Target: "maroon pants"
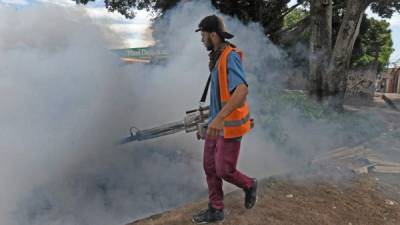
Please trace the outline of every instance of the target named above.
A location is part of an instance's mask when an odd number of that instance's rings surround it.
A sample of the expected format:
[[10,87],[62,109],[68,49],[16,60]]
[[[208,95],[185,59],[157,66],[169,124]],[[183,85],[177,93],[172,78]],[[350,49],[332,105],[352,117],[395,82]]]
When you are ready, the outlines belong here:
[[222,179],[241,188],[250,188],[252,184],[252,179],[238,171],[236,168],[240,149],[240,141],[233,139],[226,139],[222,137],[214,138],[214,139],[207,137],[205,141],[203,160],[203,165],[207,180],[209,196],[209,201],[212,207],[219,209],[224,208],[223,201]]

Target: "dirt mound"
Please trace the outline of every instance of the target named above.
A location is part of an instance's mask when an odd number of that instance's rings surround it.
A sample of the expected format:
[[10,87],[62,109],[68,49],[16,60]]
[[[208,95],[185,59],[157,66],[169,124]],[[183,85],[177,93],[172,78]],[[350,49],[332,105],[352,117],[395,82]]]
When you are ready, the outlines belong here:
[[[329,178],[305,178],[301,179],[281,178],[271,178],[261,181],[258,201],[254,209],[248,210],[244,208],[243,203],[244,194],[241,190],[229,193],[225,198],[225,221],[219,224],[234,225],[322,225],[400,225],[400,207],[399,203],[400,189],[391,185],[390,196],[385,194],[389,184],[382,184],[385,178],[379,178],[371,174],[365,174],[349,178],[340,178],[347,180],[339,182]],[[128,225],[186,225],[191,224],[191,215],[206,207],[207,199],[202,201],[171,211],[131,223]]]

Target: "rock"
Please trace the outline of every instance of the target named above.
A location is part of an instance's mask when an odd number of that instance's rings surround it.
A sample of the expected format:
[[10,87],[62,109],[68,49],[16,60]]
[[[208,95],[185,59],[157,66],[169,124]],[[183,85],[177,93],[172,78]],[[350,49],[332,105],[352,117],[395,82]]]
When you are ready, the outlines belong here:
[[287,194],[286,197],[289,198],[293,198],[295,196],[292,194]]

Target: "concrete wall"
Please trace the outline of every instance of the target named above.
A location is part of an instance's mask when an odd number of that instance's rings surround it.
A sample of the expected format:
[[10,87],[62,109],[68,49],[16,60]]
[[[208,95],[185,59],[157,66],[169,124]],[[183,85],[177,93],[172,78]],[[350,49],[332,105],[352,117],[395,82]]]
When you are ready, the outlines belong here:
[[373,99],[375,92],[375,87],[377,71],[377,66],[368,66],[366,67],[360,67],[353,69],[349,73],[347,83],[347,88],[345,96],[345,103],[355,105],[369,105],[373,103]]

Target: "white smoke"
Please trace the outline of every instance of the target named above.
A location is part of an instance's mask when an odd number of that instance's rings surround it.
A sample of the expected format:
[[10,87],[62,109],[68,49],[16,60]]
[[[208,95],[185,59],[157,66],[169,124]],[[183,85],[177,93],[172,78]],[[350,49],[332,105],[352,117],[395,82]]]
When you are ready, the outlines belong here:
[[[190,2],[178,6],[156,21],[153,27],[154,37],[168,52],[168,61],[161,65],[126,65],[106,47],[124,42],[111,31],[94,24],[82,9],[43,5],[17,10],[0,7],[0,85],[2,109],[0,113],[0,121],[2,128],[0,132],[0,179],[2,183],[0,190],[0,223],[10,225],[32,224],[51,225],[122,224],[136,218],[164,210],[206,196],[205,181],[202,169],[202,142],[196,141],[193,134],[178,134],[167,137],[115,147],[113,143],[128,134],[128,128],[132,125],[143,128],[183,119],[184,111],[196,107],[208,75],[208,55],[200,41],[200,34],[194,32],[202,17],[218,12],[208,3]],[[259,25],[253,24],[245,26],[236,19],[224,17],[228,27],[235,36],[233,40],[245,54],[245,66],[250,84],[250,103],[255,113],[260,100],[252,86],[261,81],[279,86],[282,81],[281,67],[287,65],[280,50],[267,40]],[[243,142],[240,169],[252,176],[263,177],[284,172],[290,167],[285,164],[285,153],[270,140],[259,125]],[[299,151],[309,148],[312,154],[322,147],[300,139],[309,135],[302,132],[295,113],[282,115],[288,118],[287,126],[299,143]],[[308,128],[310,132],[319,133],[327,125],[323,124],[316,129]]]
[[[190,160],[190,156],[185,156],[188,148],[197,145],[192,136],[181,140],[171,138],[162,142],[157,140],[119,148],[112,146],[117,140],[127,135],[129,126],[133,123],[138,126],[146,126],[181,118],[186,107],[192,107],[189,96],[181,99],[182,94],[176,87],[176,79],[183,76],[182,71],[173,67],[126,66],[107,47],[121,40],[109,30],[94,25],[82,9],[75,9],[47,5],[17,10],[2,7],[0,15],[0,57],[1,75],[0,79],[2,107],[0,114],[2,129],[0,135],[2,156],[0,178],[3,184],[0,190],[0,224],[114,224],[123,223],[134,217],[170,207],[196,197],[192,192],[202,192],[196,178],[185,174],[200,174],[201,170],[191,171],[199,166],[199,160]],[[184,76],[181,80],[194,85],[190,80],[195,77]],[[170,100],[177,96],[182,100],[174,103]],[[200,156],[200,149],[192,152],[194,156]],[[174,196],[177,189],[182,193],[181,197]]]
[[[2,109],[0,115],[2,130],[0,134],[2,156],[0,178],[3,183],[0,193],[0,224],[120,224],[136,218],[172,207],[206,195],[201,163],[202,144],[191,135],[177,135],[119,147],[112,146],[116,140],[127,135],[129,126],[133,125],[142,128],[182,119],[186,110],[196,107],[207,77],[207,53],[201,43],[199,34],[194,32],[199,20],[204,16],[216,12],[208,5],[190,3],[178,7],[154,25],[155,35],[169,51],[169,61],[164,65],[125,65],[107,47],[123,41],[111,31],[93,24],[83,9],[50,5],[34,6],[18,10],[2,7],[0,15],[0,74]],[[266,40],[257,26],[244,27],[235,19],[226,22],[236,28],[238,44],[247,43],[247,35],[253,33],[252,41],[258,45],[243,45],[245,51],[255,48],[263,49],[271,54],[275,54],[276,49],[265,46]],[[249,54],[249,66],[254,58],[259,56]]]

